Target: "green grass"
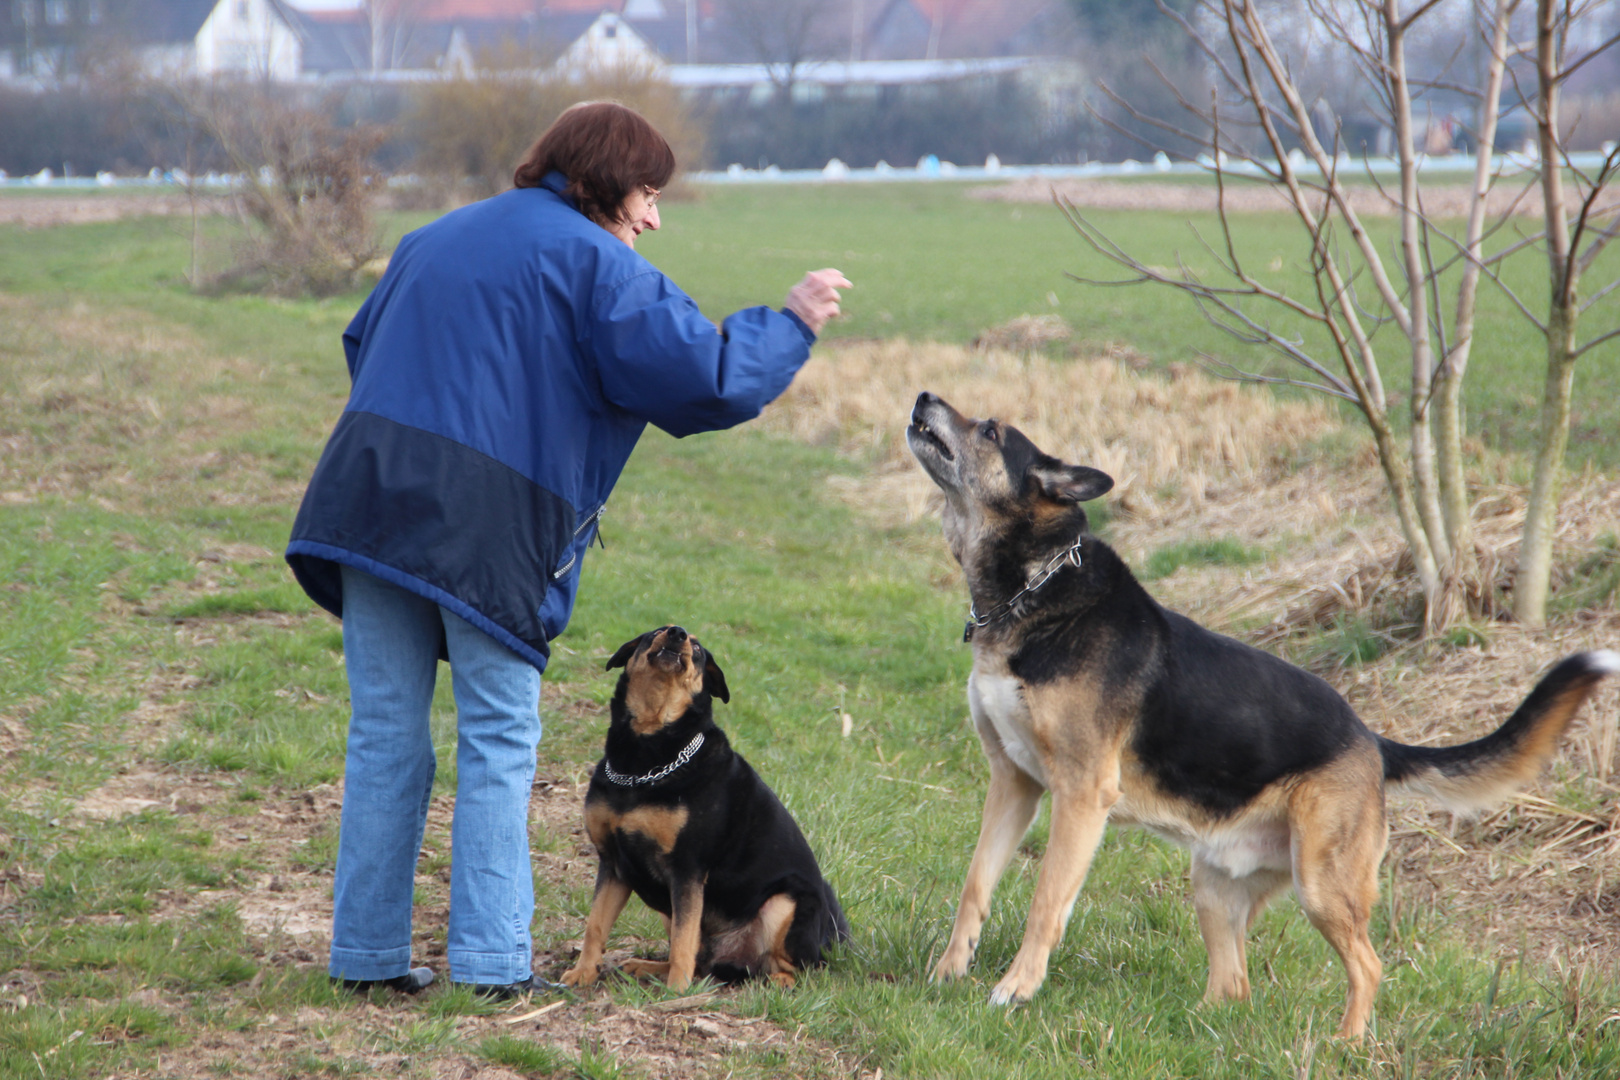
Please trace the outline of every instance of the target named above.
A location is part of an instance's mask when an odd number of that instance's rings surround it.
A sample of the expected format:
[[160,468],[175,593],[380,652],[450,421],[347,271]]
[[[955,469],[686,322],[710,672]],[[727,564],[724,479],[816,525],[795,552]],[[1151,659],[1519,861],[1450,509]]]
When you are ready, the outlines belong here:
[[1157,549],[1150,553],[1138,574],[1139,579],[1150,581],[1169,576],[1182,567],[1233,566],[1253,565],[1264,560],[1264,552],[1229,537],[1221,537],[1201,540],[1185,541]]
[[[1009,204],[968,198],[966,183],[707,187],[692,201],[670,203],[660,232],[642,236],[637,249],[684,286],[713,319],[757,303],[777,305],[804,270],[835,265],[857,283],[828,338],[898,336],[956,342],[1022,314],[1055,312],[1073,325],[1082,348],[1124,342],[1159,365],[1196,362],[1201,351],[1249,367],[1296,373],[1209,326],[1189,299],[1149,287],[1102,289],[1080,285],[1065,275],[1109,279],[1120,276],[1084,245],[1051,204]],[[0,291],[91,291],[110,299],[138,294],[149,311],[196,326],[215,346],[277,361],[309,377],[360,299],[358,295],[311,303],[238,296],[210,299],[191,295],[181,284],[189,252],[183,220],[155,219],[65,229],[0,231]],[[1497,289],[1482,285],[1478,332],[1464,397],[1469,432],[1488,448],[1522,453],[1533,438],[1545,367],[1543,340]],[[1569,462],[1613,468],[1620,459],[1620,341],[1611,341],[1580,360],[1571,430]],[[1180,259],[1207,276],[1216,269],[1198,236],[1219,245],[1218,223],[1213,215],[1099,210],[1094,221],[1151,265],[1175,266]],[[1246,214],[1235,217],[1238,247],[1259,279],[1302,296],[1313,295],[1297,225],[1284,215]],[[1532,308],[1545,303],[1546,264],[1529,249],[1509,261],[1503,277]],[[1393,326],[1376,338],[1392,399],[1399,400],[1403,368]],[[1583,337],[1620,324],[1619,291],[1602,299],[1583,317]],[[1620,272],[1620,251],[1610,251],[1587,274],[1587,296]],[[422,223],[427,215],[391,216],[383,228],[391,236]],[[1280,313],[1257,307],[1255,312],[1289,333],[1311,333]],[[1386,251],[1394,242],[1394,224],[1374,218],[1367,225]],[[295,475],[305,463],[295,453],[286,468]]]
[[[906,337],[965,343],[981,330],[1021,314],[1054,312],[1066,318],[1084,344],[1125,343],[1159,364],[1196,362],[1201,351],[1254,368],[1269,365],[1267,356],[1210,327],[1189,299],[1161,288],[1099,289],[1078,284],[1064,275],[1113,280],[1122,275],[1087,248],[1051,204],[1008,204],[966,198],[967,184],[715,186],[702,189],[699,202],[671,204],[660,232],[643,236],[637,248],[689,290],[715,318],[748,304],[773,303],[804,269],[835,265],[856,283],[832,337]],[[1485,284],[1480,293],[1479,328],[1464,397],[1470,432],[1490,447],[1522,452],[1535,432],[1532,418],[1544,378],[1545,347],[1539,335],[1500,292]],[[1149,265],[1176,266],[1180,260],[1208,278],[1216,269],[1198,236],[1220,246],[1218,223],[1213,214],[1101,211],[1089,216]],[[1569,459],[1613,468],[1620,456],[1620,342],[1611,341],[1581,359]],[[1303,297],[1314,295],[1298,227],[1284,215],[1236,215],[1237,246],[1257,278]],[[1546,262],[1528,251],[1511,260],[1503,277],[1532,308],[1545,301]],[[1392,326],[1376,338],[1392,398],[1399,399],[1403,368]],[[1611,294],[1586,313],[1584,326],[1592,333],[1620,324],[1620,294]],[[1620,272],[1620,253],[1610,252],[1589,271],[1587,294]],[[1394,245],[1394,224],[1375,218],[1367,224],[1386,252]],[[1275,310],[1255,308],[1263,319],[1290,333],[1310,333]]]
[[[336,1030],[387,1020],[369,1046],[423,1060],[464,1052],[528,1074],[637,1075],[634,1064],[588,1047],[571,1059],[514,1036],[469,1038],[457,1022],[482,1010],[463,992],[432,992],[424,1001],[363,1003],[336,996],[320,972],[273,957],[227,898],[244,880],[279,871],[330,869],[335,833],[328,821],[286,856],[233,841],[243,816],[341,776],[345,694],[336,624],[303,602],[278,559],[299,491],[346,389],[337,335],[357,299],[317,303],[193,297],[175,283],[184,246],[173,225],[152,221],[2,235],[0,285],[21,295],[0,335],[0,437],[27,437],[37,466],[78,477],[59,492],[0,504],[0,715],[25,732],[0,758],[0,972],[24,973],[0,1001],[0,1075],[91,1076],[159,1071],[158,1058],[181,1050],[209,1061],[208,1039],[314,1008]],[[548,670],[542,769],[581,773],[599,754],[602,726],[554,702],[607,701],[613,683],[601,664],[623,640],[672,620],[696,632],[724,665],[734,697],[718,719],[801,822],[856,927],[853,941],[791,993],[752,987],[723,1002],[863,1057],[865,1067],[904,1077],[1249,1077],[1316,1076],[1620,1076],[1620,991],[1597,975],[1483,960],[1443,909],[1380,907],[1373,935],[1389,969],[1369,1047],[1354,1051],[1323,1041],[1336,1022],[1345,979],[1335,956],[1289,900],[1262,918],[1252,938],[1253,1006],[1199,1007],[1205,959],[1187,894],[1186,855],[1137,832],[1108,835],[1040,996],[1016,1010],[989,1008],[987,989],[1016,952],[1047,830],[1040,820],[1006,873],[970,981],[936,988],[924,976],[944,942],[977,826],[986,767],[964,717],[963,598],[936,526],[878,527],[832,494],[826,479],[859,468],[831,452],[744,430],[678,441],[650,432],[613,497],[604,550],[586,560],[581,605]],[[874,256],[842,267],[863,283],[847,331],[958,337],[1045,300],[1041,264],[1075,249],[1038,210],[962,202],[951,188],[712,192],[703,203],[672,208],[666,233],[643,243],[718,313],[847,249]],[[104,823],[74,814],[77,801],[135,764],[220,788],[228,797],[190,813],[156,809]],[[83,304],[91,314],[136,310],[204,356],[240,359],[186,383],[196,364],[122,352],[117,338],[59,348],[51,334]],[[1160,551],[1158,566],[1245,565],[1263,553],[1220,539]],[[29,388],[40,373],[98,374],[81,407],[50,412]],[[365,1067],[346,1050],[310,1045],[278,1063],[284,1073],[346,1075]],[[565,916],[558,940],[578,933],[590,896],[541,877],[542,911]],[[434,714],[440,785],[453,789],[453,730],[444,678]],[[755,1048],[726,1058],[743,1075],[770,1075],[810,1066]],[[1366,662],[1368,632],[1349,625],[1324,640],[1348,662]],[[144,394],[156,397],[165,423],[107,421]],[[1133,339],[1130,317],[1102,312],[1083,331]],[[634,904],[620,930],[656,939],[659,924]],[[223,424],[205,406],[244,402],[251,422]],[[174,708],[167,729],[143,728],[142,707]],[[659,996],[652,987],[609,988],[630,1007]],[[1581,572],[1601,590],[1612,565],[1601,561]],[[1143,341],[1174,331],[1144,315]]]
[[508,1067],[527,1076],[548,1075],[571,1072],[575,1067],[574,1059],[551,1045],[532,1042],[509,1036],[495,1036],[483,1040],[478,1046],[478,1053],[491,1063]]

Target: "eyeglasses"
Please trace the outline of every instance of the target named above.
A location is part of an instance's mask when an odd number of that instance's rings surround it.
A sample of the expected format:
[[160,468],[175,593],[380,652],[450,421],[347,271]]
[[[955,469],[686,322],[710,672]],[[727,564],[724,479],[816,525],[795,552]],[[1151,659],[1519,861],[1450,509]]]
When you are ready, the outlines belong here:
[[646,199],[646,203],[649,208],[656,205],[661,195],[661,190],[647,185],[642,185],[643,192]]

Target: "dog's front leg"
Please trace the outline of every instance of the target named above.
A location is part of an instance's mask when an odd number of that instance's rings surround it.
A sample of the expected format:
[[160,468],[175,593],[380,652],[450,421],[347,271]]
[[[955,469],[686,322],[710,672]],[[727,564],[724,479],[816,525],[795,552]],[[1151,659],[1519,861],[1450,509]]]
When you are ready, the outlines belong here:
[[683,990],[690,986],[694,976],[697,958],[701,943],[704,879],[700,878],[682,882],[672,891],[671,899],[673,908],[670,926],[670,954],[667,983],[672,990]]
[[1061,940],[1072,909],[1104,831],[1109,812],[1120,796],[1118,761],[1115,757],[1106,772],[1054,781],[1051,829],[1021,947],[1006,974],[991,992],[991,1003],[1000,1005],[1029,1000],[1045,980],[1050,953]]
[[1036,780],[1016,767],[999,747],[986,738],[985,747],[991,766],[991,779],[983,811],[979,836],[970,864],[949,943],[930,977],[935,981],[946,981],[964,976],[976,950],[982,925],[988,914],[991,895],[1036,812],[1043,788]]
[[560,981],[566,985],[580,987],[591,985],[597,979],[599,966],[605,949],[605,942],[614,923],[626,905],[631,894],[631,888],[613,872],[607,860],[603,859],[600,864],[593,903],[587,922],[580,955],[576,965],[561,976]]

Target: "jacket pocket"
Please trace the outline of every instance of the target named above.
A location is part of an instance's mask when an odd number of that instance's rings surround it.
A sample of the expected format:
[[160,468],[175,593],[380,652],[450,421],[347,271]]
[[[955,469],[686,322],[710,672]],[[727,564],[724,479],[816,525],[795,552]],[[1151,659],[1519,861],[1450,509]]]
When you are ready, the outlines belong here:
[[[575,530],[567,551],[565,562],[552,573],[552,581],[560,580],[570,572],[578,561],[582,550],[587,547],[595,533],[590,531],[598,524],[606,509],[606,503],[602,502],[593,512],[580,522]],[[583,535],[584,542],[580,543]]]

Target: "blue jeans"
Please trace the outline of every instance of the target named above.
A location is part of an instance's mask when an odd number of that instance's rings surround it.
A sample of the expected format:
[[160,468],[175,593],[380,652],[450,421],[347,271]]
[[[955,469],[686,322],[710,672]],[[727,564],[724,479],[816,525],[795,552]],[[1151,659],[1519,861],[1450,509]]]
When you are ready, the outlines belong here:
[[441,637],[448,649],[458,718],[457,789],[452,832],[448,960],[452,982],[507,985],[531,976],[530,926],[534,905],[527,818],[541,725],[539,717],[540,672],[500,643],[431,601],[358,570],[343,567],[343,642],[352,705],[334,894],[334,919],[329,971],[333,977],[376,981],[406,974],[411,960],[411,916],[415,867],[421,847],[435,769],[429,722]]

